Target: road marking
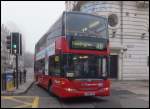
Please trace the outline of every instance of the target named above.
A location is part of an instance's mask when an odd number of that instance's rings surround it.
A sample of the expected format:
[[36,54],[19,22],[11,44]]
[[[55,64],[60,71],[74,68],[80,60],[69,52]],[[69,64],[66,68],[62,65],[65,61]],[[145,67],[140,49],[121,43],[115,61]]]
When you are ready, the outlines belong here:
[[13,98],[12,97],[11,101],[14,101],[18,103],[29,104],[31,105],[32,104],[24,101]]
[[24,104],[26,105],[21,105],[13,107],[14,108],[24,108],[32,105],[30,104]]
[[32,108],[37,108],[39,105],[39,97],[35,97],[34,102],[33,100]]
[[[38,108],[39,105],[39,97],[38,96],[1,96],[2,99],[6,99],[6,100],[13,101],[17,103],[21,103],[22,104],[11,108],[24,108],[24,107],[28,107],[31,106],[32,108]],[[23,100],[19,100],[20,98],[29,98],[29,100],[32,99],[33,99],[32,102],[29,102],[29,101],[23,101]],[[28,100],[28,99],[27,100]]]
[[12,97],[10,96],[1,96],[2,99],[12,99]]

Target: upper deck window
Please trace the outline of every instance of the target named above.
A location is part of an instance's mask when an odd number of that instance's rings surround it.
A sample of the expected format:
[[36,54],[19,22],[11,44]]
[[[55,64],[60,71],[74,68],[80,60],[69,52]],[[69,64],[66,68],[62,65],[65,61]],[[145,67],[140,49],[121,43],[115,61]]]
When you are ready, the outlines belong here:
[[86,36],[95,37],[108,38],[107,31],[107,22],[105,18],[92,15],[79,13],[67,13],[65,18],[66,22],[66,35],[77,36]]

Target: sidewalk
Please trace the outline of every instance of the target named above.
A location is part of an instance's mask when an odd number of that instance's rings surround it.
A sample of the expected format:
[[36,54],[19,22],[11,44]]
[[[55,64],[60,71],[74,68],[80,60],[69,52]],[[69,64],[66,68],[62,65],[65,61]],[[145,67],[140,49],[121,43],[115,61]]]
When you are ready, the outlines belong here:
[[125,80],[120,80],[122,81],[116,80],[111,80],[111,88],[115,89],[116,90],[126,90],[131,92],[138,96],[138,98],[142,99],[146,101],[149,101],[149,81],[148,80],[146,81],[142,81],[138,80],[140,81],[128,80],[129,81]]
[[25,93],[32,85],[34,82],[35,81],[29,81],[25,83],[21,85],[20,85],[18,89],[14,89],[12,92],[4,91],[1,92],[1,95],[17,95]]
[[18,89],[14,89],[14,90],[10,92],[6,91],[1,91],[1,95],[17,95],[22,94],[27,92],[30,87],[31,87],[34,82],[34,74],[32,73],[34,73],[32,68],[28,68],[30,69],[27,69],[27,75],[26,80],[27,78],[26,82],[20,85],[19,85]]

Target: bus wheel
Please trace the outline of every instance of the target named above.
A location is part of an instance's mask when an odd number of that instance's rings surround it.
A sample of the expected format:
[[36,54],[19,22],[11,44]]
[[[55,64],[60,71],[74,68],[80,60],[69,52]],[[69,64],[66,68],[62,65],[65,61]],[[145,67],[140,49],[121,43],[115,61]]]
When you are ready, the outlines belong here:
[[51,90],[51,84],[52,86],[51,82],[49,82],[48,87],[48,92],[50,96],[54,96],[54,95]]

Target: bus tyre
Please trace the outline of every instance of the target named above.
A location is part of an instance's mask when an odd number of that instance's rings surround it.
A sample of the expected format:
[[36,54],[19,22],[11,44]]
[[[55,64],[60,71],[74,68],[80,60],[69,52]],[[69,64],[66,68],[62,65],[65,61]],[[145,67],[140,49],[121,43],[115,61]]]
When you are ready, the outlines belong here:
[[51,84],[52,86],[51,82],[49,82],[48,87],[48,92],[50,96],[54,96],[54,95],[51,90]]

